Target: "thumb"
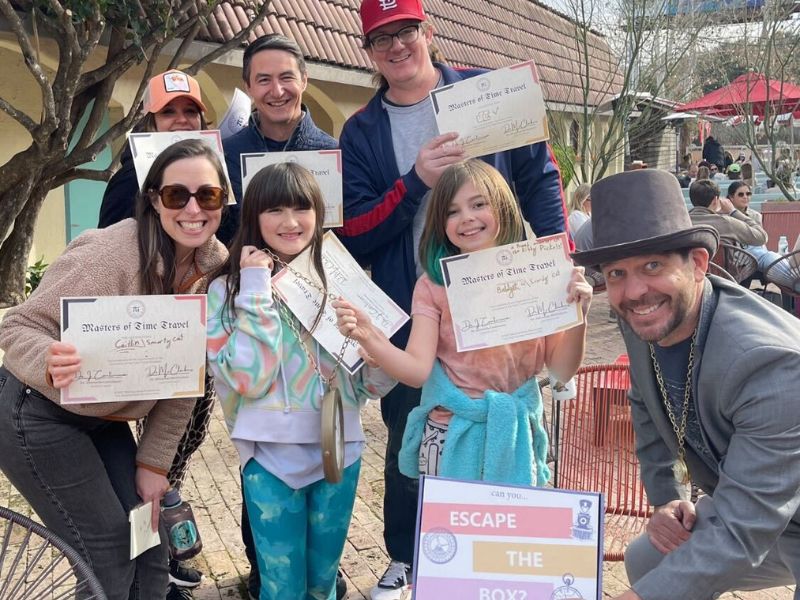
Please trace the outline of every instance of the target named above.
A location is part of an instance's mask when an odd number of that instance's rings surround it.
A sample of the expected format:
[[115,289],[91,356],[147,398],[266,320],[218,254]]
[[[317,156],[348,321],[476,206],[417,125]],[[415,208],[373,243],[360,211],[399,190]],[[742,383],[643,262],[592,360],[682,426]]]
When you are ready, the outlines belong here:
[[681,510],[681,522],[683,526],[687,531],[691,531],[695,525],[696,519],[696,515],[694,506],[690,503],[686,502],[681,504],[680,508]]

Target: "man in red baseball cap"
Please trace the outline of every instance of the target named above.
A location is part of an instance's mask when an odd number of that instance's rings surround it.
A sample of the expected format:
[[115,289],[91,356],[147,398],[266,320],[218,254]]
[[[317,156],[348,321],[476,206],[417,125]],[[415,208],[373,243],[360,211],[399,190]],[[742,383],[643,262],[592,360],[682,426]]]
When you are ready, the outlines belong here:
[[[454,70],[440,61],[433,41],[434,29],[419,0],[363,0],[360,6],[364,46],[381,79],[380,89],[366,106],[346,121],[339,141],[343,159],[344,225],[337,233],[352,253],[371,267],[373,279],[400,307],[410,313],[412,294],[417,277],[423,272],[418,263],[418,250],[430,191],[446,168],[466,158],[454,132],[439,132],[429,94],[434,89],[486,72],[480,69]],[[388,435],[385,467],[384,538],[391,563],[371,594],[372,600],[399,600],[411,581],[417,501],[417,480],[406,477],[398,470],[398,456],[409,411],[420,404],[420,390],[399,384],[384,398],[381,408]],[[538,237],[565,231],[565,212],[559,174],[545,142],[525,147],[481,157],[499,170],[516,191],[523,214]],[[410,328],[404,327],[392,338],[395,345],[405,348]]]

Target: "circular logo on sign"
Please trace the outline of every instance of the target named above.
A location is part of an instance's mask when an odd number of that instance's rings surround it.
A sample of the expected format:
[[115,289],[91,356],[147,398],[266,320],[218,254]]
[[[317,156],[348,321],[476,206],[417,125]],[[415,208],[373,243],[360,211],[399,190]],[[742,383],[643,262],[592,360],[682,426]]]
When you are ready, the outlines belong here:
[[449,530],[442,528],[433,528],[423,536],[422,543],[425,556],[434,563],[441,564],[447,563],[455,556],[457,549],[457,541],[455,537]]
[[478,89],[483,92],[487,91],[491,86],[489,79],[484,77],[482,77],[478,79],[477,84]]
[[502,266],[507,266],[512,262],[513,258],[511,251],[505,249],[498,252],[496,258],[498,264]]
[[290,155],[285,158],[285,162],[290,163],[297,163],[298,161],[298,157],[294,155]]
[[127,308],[127,312],[128,316],[134,319],[141,318],[145,313],[145,307],[143,303],[139,300],[133,300],[128,304]]

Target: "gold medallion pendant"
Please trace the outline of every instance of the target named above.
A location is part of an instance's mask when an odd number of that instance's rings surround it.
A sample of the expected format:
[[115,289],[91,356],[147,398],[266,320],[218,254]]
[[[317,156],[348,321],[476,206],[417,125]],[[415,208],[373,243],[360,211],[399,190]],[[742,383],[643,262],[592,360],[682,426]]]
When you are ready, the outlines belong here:
[[677,459],[673,466],[673,470],[676,480],[683,484],[687,484],[691,482],[688,466],[685,461],[683,457]]
[[343,410],[340,392],[337,387],[330,387],[322,399],[322,409],[321,438],[324,479],[330,483],[339,483],[342,477],[344,458],[344,433]]

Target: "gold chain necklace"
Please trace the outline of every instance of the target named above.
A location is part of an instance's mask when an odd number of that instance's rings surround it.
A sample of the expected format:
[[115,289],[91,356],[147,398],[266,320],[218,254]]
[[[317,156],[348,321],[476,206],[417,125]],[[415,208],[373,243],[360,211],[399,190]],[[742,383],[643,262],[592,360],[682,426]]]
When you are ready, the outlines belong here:
[[[345,336],[339,353],[335,357],[336,361],[327,379],[322,373],[321,366],[314,358],[304,341],[294,316],[273,287],[272,295],[280,314],[293,332],[323,385],[321,408],[321,438],[323,470],[326,481],[336,483],[341,481],[344,464],[344,424],[343,409],[340,390],[332,384],[337,371],[343,360],[345,349],[351,337]],[[334,295],[326,292],[321,286],[293,268],[268,248],[262,250],[269,255],[275,264],[282,266],[295,276],[330,299],[335,299]]]
[[678,457],[673,469],[676,479],[683,484],[688,484],[691,480],[688,466],[685,459],[686,455],[685,443],[689,405],[691,398],[691,388],[693,364],[697,333],[697,328],[692,336],[690,345],[683,404],[680,423],[677,420],[672,408],[663,378],[662,372],[656,357],[653,343],[648,343],[650,354],[653,364],[656,378],[665,408],[670,422],[677,439],[678,451]]

